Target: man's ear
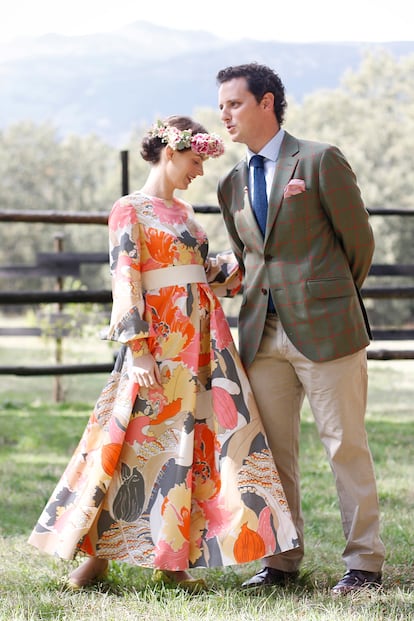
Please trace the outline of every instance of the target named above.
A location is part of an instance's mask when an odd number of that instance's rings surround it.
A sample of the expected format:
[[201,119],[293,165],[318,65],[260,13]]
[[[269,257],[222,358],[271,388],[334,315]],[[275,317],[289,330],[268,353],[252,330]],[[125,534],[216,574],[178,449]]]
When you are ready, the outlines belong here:
[[269,109],[273,110],[274,106],[274,97],[273,93],[269,92],[268,92],[263,95],[261,102],[264,110]]

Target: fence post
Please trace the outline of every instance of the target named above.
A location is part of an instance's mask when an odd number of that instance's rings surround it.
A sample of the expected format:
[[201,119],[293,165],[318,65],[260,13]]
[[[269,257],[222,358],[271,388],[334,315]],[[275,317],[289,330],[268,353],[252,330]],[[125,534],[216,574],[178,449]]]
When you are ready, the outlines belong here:
[[121,191],[123,196],[129,194],[129,181],[128,158],[128,151],[124,149],[121,153]]
[[[57,403],[63,402],[64,398],[61,377],[59,374],[54,377],[54,401]],[[62,333],[55,337],[55,363],[59,365],[62,363],[63,355],[63,342]],[[54,236],[54,252],[59,253],[63,251],[63,247],[64,233],[56,233]],[[63,291],[63,276],[57,276],[55,288],[58,291]],[[57,312],[58,316],[61,314],[64,306],[58,302],[57,305]],[[62,323],[58,320],[56,324],[59,327]]]

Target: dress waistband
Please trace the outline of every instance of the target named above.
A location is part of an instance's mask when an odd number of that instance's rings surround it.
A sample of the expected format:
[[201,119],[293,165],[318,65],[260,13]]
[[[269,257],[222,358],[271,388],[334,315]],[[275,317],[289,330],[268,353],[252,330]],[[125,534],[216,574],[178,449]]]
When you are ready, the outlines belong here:
[[159,289],[157,288],[194,283],[208,283],[204,266],[197,264],[190,264],[188,265],[182,265],[145,271],[141,273],[143,290]]

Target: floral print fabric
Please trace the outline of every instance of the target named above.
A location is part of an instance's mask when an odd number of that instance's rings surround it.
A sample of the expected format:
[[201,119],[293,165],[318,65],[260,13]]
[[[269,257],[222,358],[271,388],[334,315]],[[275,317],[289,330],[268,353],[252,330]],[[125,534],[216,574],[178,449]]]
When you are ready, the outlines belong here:
[[[113,309],[107,337],[122,343],[115,367],[95,406],[79,444],[30,537],[30,543],[51,554],[70,560],[79,550],[92,555],[148,567],[175,570],[243,563],[297,547],[296,534],[278,474],[270,453],[251,390],[214,287],[222,294],[232,295],[239,288],[238,271],[229,254],[214,260],[209,259],[206,234],[195,220],[190,206],[178,199],[171,206],[138,192],[116,201],[109,219],[111,270],[113,278]],[[194,282],[149,288],[144,273],[184,265],[203,265],[212,283]],[[155,357],[162,377],[162,388],[140,388],[128,378],[131,358],[149,352]]]

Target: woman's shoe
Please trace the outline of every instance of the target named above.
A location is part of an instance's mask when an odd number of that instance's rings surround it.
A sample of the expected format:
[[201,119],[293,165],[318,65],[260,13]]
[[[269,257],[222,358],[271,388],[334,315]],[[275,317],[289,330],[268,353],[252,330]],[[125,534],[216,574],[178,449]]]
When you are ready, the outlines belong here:
[[95,557],[89,557],[82,565],[72,572],[66,580],[64,585],[67,590],[74,591],[78,591],[85,587],[95,583],[105,578],[108,573],[108,562],[106,559],[102,559]]
[[162,570],[156,569],[153,573],[152,577],[152,581],[157,584],[161,584],[172,587],[178,587],[192,593],[198,593],[207,590],[207,585],[203,578],[196,579],[192,577],[180,580],[171,575],[177,572],[167,572]]

